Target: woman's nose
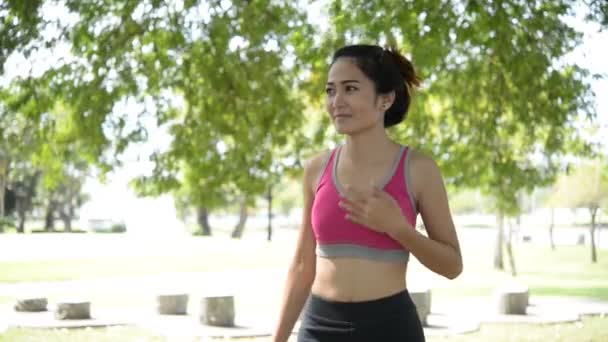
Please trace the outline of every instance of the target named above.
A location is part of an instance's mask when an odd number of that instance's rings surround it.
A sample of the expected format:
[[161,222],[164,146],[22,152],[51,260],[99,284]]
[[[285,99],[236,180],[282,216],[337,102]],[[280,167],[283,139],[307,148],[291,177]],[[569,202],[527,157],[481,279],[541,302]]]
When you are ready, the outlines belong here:
[[337,90],[333,98],[332,103],[333,106],[336,107],[343,105],[345,102],[343,93]]

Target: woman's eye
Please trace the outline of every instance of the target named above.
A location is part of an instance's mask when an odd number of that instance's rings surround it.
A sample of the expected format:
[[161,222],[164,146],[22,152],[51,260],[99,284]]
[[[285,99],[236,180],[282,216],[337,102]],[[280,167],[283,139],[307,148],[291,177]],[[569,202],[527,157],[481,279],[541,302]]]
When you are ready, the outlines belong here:
[[326,88],[326,94],[328,95],[332,95],[334,91],[332,88]]
[[350,91],[354,91],[358,89],[357,88],[353,86],[348,86],[347,85],[346,90],[350,92]]

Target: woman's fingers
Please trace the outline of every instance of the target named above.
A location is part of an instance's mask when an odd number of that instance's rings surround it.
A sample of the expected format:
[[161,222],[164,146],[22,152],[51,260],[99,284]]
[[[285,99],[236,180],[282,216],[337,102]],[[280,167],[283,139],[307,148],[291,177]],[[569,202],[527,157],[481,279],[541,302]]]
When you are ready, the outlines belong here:
[[343,198],[339,201],[338,205],[346,211],[350,213],[364,213],[365,211],[365,204],[364,204],[360,202],[353,201],[347,198]]
[[357,214],[353,213],[350,213],[346,214],[345,218],[350,221],[361,225],[366,225],[366,222],[364,218]]

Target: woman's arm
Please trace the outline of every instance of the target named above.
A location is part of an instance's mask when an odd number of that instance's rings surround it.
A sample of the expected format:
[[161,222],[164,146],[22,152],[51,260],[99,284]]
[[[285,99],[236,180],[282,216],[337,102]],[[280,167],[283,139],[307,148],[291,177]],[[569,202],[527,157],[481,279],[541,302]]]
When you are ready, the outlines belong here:
[[[462,257],[456,232],[449,207],[447,195],[440,171],[436,163],[430,158],[422,154],[411,151],[410,162],[411,185],[416,196],[418,208],[426,229],[428,238],[410,227],[402,227],[391,231],[391,236],[405,247],[424,265],[431,270],[450,279],[454,279],[461,273],[463,268]],[[402,224],[409,226],[406,222]]]
[[316,181],[323,158],[317,157],[309,162],[304,170],[303,185],[303,215],[296,250],[289,268],[278,322],[273,337],[273,342],[285,342],[291,334],[294,325],[310,293],[310,291],[316,272],[316,242],[313,233],[311,222],[311,212],[313,199],[314,195],[313,184],[316,185]]

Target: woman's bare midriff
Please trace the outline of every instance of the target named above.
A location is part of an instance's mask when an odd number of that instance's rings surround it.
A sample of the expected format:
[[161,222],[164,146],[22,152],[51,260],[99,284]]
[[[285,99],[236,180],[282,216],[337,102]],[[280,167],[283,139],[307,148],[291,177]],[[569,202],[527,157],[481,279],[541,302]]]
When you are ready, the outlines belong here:
[[357,302],[378,299],[398,293],[406,289],[406,271],[407,267],[405,262],[395,263],[374,261],[365,259],[351,258],[331,258],[317,257],[316,266],[316,276],[310,292],[325,299],[344,302]]

